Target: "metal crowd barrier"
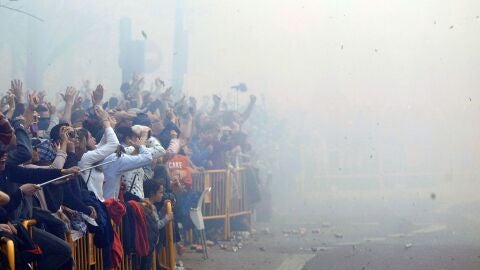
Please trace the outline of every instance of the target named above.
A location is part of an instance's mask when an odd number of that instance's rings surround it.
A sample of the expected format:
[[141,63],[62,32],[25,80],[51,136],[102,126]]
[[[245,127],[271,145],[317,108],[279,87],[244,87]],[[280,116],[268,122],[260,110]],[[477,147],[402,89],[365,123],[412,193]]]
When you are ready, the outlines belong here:
[[15,270],[15,253],[14,244],[12,240],[5,237],[2,237],[0,240],[1,243],[0,248],[3,253],[6,254],[8,261],[9,266],[11,270]]
[[[88,234],[74,242],[68,234],[67,238],[72,250],[72,256],[74,260],[74,266],[73,270],[104,270],[103,265],[103,261],[102,250],[94,246],[93,241],[93,234],[88,233]],[[167,223],[166,231],[167,245],[159,251],[155,250],[153,256],[152,270],[157,270],[156,265],[157,260],[162,267],[169,270],[174,270],[176,262],[175,263],[176,252],[175,245],[173,241],[173,222],[171,221]],[[130,270],[139,268],[139,258],[134,254],[129,254],[123,253],[121,265],[115,269],[122,270]],[[6,247],[1,249],[6,251],[12,270],[14,270],[14,251],[13,242],[10,240],[2,238],[2,241]],[[27,220],[21,223],[31,232],[33,225],[37,224],[35,220]],[[112,226],[122,240],[123,228],[122,224]],[[165,203],[165,208],[167,213],[172,213],[172,204],[168,199]]]
[[251,211],[249,208],[247,200],[247,190],[246,183],[245,168],[239,169],[217,170],[210,170],[199,172],[193,174],[193,180],[192,189],[197,192],[201,192],[208,187],[212,187],[212,191],[205,196],[202,212],[205,220],[218,219],[223,220],[224,230],[224,240],[230,239],[231,226],[230,225],[231,218],[244,215],[248,217],[250,222]]

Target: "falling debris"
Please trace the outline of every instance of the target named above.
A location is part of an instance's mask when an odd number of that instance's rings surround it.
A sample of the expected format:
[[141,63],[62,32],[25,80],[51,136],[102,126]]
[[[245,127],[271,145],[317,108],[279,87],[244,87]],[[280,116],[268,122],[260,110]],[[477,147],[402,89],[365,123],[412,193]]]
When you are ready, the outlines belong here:
[[269,228],[268,227],[261,230],[261,232],[262,234],[267,235],[271,233]]
[[196,245],[195,248],[196,253],[203,253],[203,246],[199,245]]
[[208,241],[207,239],[206,244],[208,247],[213,247],[215,244],[213,241],[209,240]]
[[436,194],[435,193],[431,193],[430,196],[431,199],[434,200],[436,199]]
[[142,30],[141,33],[145,40],[146,38],[147,40],[147,33],[146,35],[145,31]]

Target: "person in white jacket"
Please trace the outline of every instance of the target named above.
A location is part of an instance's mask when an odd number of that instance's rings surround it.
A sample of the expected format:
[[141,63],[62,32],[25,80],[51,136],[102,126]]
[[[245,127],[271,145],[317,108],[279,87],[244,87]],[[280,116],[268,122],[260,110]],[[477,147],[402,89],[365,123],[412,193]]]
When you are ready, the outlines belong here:
[[[77,129],[77,133],[79,137],[80,145],[76,151],[78,156],[82,155],[78,164],[81,169],[87,168],[102,162],[107,157],[116,151],[119,144],[117,137],[112,127],[114,121],[109,116],[100,106],[96,106],[95,111],[97,115],[103,123],[103,126],[105,130],[102,138],[99,144],[97,145],[94,137],[84,128]],[[103,190],[104,178],[104,174],[101,167],[97,167],[92,169],[81,172],[82,177],[86,183],[89,190],[93,192],[100,201],[104,201]]]
[[[144,181],[153,175],[152,167],[151,169],[152,164],[148,164],[145,166],[129,171],[122,174],[122,178],[125,183],[127,191],[140,198],[140,199],[144,198],[144,194],[143,185]],[[166,152],[159,141],[155,138],[148,135],[150,132],[150,128],[146,126],[136,125],[131,128],[135,134],[142,142],[145,141],[145,145],[147,149],[152,155],[153,161],[158,160],[164,156]],[[126,154],[130,154],[134,153],[134,148],[131,146],[126,146],[125,149]],[[148,173],[146,172],[152,172],[152,173]]]
[[165,153],[165,151],[159,142],[153,137],[149,138],[145,143],[148,147],[144,146],[142,142],[145,138],[140,134],[135,133],[131,127],[119,127],[116,132],[124,146],[125,153],[121,155],[115,153],[106,158],[104,162],[115,161],[104,165],[105,184],[104,187],[104,198],[118,198],[121,181],[124,180],[128,190],[140,198],[144,198],[143,191],[144,172],[142,167],[150,165],[154,159],[161,158]]

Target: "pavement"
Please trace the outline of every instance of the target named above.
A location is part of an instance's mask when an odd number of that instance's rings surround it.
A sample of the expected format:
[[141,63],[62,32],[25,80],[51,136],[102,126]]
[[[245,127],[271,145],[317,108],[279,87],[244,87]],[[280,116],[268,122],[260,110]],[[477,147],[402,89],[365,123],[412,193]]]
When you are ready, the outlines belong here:
[[480,206],[480,200],[473,197],[455,202],[450,198],[424,196],[420,199],[409,198],[385,200],[380,197],[370,200],[364,198],[360,201],[353,199],[349,201],[332,199],[322,203],[300,205],[295,209],[277,210],[272,220],[267,223],[256,223],[254,232],[250,238],[242,241],[242,248],[235,252],[230,249],[224,250],[219,245],[234,246],[237,242],[221,242],[209,248],[210,258],[204,261],[200,253],[189,252],[180,257],[187,269],[197,270],[216,269],[222,270],[237,269],[280,270],[319,270],[323,269],[334,270],[401,270],[409,269],[416,270],[480,270],[480,219],[478,213]]

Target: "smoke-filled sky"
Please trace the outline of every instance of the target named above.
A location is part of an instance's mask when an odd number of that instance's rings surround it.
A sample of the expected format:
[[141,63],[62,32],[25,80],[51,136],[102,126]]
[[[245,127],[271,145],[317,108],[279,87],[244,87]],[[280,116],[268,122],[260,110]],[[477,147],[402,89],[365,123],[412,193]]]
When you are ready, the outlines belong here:
[[[238,1],[186,0],[184,8],[186,29],[188,33],[188,56],[185,92],[198,96],[215,93],[231,97],[230,86],[242,82],[248,84],[250,93],[264,96],[269,110],[278,114],[278,119],[289,119],[286,128],[300,149],[309,149],[323,158],[311,160],[325,171],[350,166],[360,171],[372,171],[381,166],[388,172],[407,171],[468,174],[470,178],[477,175],[480,160],[479,137],[480,96],[477,91],[480,84],[480,37],[480,1],[402,1],[366,0],[362,1],[292,0],[246,0]],[[117,91],[121,82],[121,71],[118,66],[119,20],[128,16],[132,22],[132,39],[143,39],[141,31],[147,33],[147,53],[160,56],[160,63],[146,75],[148,81],[158,76],[170,83],[172,74],[172,60],[175,53],[173,34],[176,2],[163,0],[117,1],[4,1],[0,4],[18,8],[42,18],[43,22],[0,7],[0,55],[2,62],[0,69],[0,84],[6,90],[12,77],[23,79],[32,47],[40,48],[40,61],[44,66],[42,88],[52,95],[69,85],[80,86],[82,80],[89,79],[94,83],[102,82],[111,93]],[[34,30],[43,42],[37,45],[29,39]],[[242,103],[248,100],[248,93],[240,96]]]

